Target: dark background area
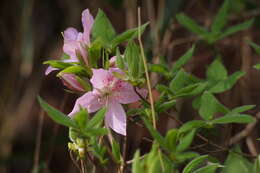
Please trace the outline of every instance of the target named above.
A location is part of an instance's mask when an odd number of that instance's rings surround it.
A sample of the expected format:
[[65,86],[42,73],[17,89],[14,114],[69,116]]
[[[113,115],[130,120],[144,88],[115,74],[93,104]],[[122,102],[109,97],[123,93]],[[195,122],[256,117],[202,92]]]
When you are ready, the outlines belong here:
[[[94,17],[99,8],[103,9],[111,21],[118,33],[137,26],[137,4],[142,6],[142,23],[150,21],[150,27],[144,35],[144,41],[149,60],[158,63],[158,56],[164,56],[170,65],[192,45],[198,38],[177,23],[174,17],[177,11],[182,11],[207,28],[212,21],[213,17],[223,1],[217,0],[145,0],[141,3],[134,0],[14,0],[2,0],[0,9],[0,118],[0,172],[20,173],[32,171],[34,166],[39,163],[41,172],[78,172],[70,159],[66,144],[68,140],[66,128],[55,125],[40,109],[35,99],[39,94],[49,103],[66,113],[70,111],[77,96],[73,94],[66,94],[64,87],[54,73],[44,77],[45,65],[41,65],[44,60],[59,58],[62,54],[63,39],[60,33],[68,27],[74,27],[81,31],[81,13],[84,9],[89,8]],[[260,57],[246,44],[245,40],[251,40],[260,44],[260,0],[233,0],[229,25],[238,23],[252,17],[256,18],[254,26],[245,31],[239,32],[215,44],[222,54],[224,62],[230,73],[240,69],[248,73],[232,90],[220,95],[220,100],[226,105],[232,107],[244,104],[257,104],[256,110],[259,110],[260,94],[259,72],[251,67],[260,61]],[[194,58],[186,67],[188,71],[192,72],[199,77],[204,77],[206,67],[214,58],[205,44],[201,43],[198,47]],[[182,105],[182,119],[186,121],[193,112],[189,100]],[[139,143],[133,136],[132,148],[141,147],[145,149],[145,145]],[[165,82],[157,76],[153,76],[153,81]],[[38,137],[41,145],[38,149],[36,143]],[[258,128],[253,135],[258,136]],[[233,131],[242,129],[238,126]],[[257,149],[259,150],[259,145],[255,144]],[[164,126],[163,121],[159,126]]]

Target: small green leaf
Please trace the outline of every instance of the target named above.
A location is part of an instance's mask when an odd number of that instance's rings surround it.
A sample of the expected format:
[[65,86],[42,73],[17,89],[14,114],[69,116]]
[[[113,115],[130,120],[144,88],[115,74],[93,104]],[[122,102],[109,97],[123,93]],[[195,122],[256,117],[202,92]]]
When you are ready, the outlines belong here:
[[204,120],[211,120],[213,118],[214,114],[218,112],[227,113],[229,111],[225,106],[220,103],[219,102],[212,94],[206,91],[205,91],[202,96],[201,98],[201,102],[199,110],[199,113]]
[[181,14],[177,14],[176,17],[179,23],[181,24],[189,30],[194,33],[197,34],[203,38],[209,33],[203,28],[197,24],[194,20],[190,18],[186,15],[183,13],[179,13]]
[[120,48],[117,48],[116,53],[116,66],[121,69],[124,70],[125,68],[125,63],[123,57],[122,57],[120,52],[119,49]]
[[243,106],[237,107],[231,110],[233,111],[230,112],[235,113],[239,113],[247,111],[254,108],[256,106],[254,105],[245,105]]
[[191,144],[193,141],[193,139],[196,133],[196,130],[195,129],[187,133],[184,137],[180,138],[180,141],[177,147],[176,151],[178,152],[182,152],[186,150]]
[[229,0],[225,0],[218,12],[211,27],[211,29],[212,31],[217,33],[221,31],[226,24],[227,23],[228,15],[228,11],[230,3],[230,1]]
[[116,34],[116,33],[111,23],[105,14],[100,8],[98,12],[98,13],[94,21],[94,23],[92,29],[91,29],[94,39],[100,38],[104,43],[106,47],[112,40],[113,40]]
[[222,167],[221,165],[213,163],[209,163],[211,164],[204,167],[200,168],[193,172],[194,173],[215,173],[217,169],[217,168]]
[[133,78],[136,78],[138,76],[139,72],[139,65],[141,58],[139,56],[139,49],[137,45],[134,42],[130,41],[125,51],[124,56],[124,57],[126,60],[129,73]]
[[97,68],[98,61],[101,56],[101,53],[102,43],[101,39],[97,39],[91,43],[90,46],[91,47],[87,47],[88,59],[89,66],[93,68]]
[[255,122],[254,118],[251,116],[244,114],[228,114],[226,115],[221,117],[213,120],[214,121],[210,121],[214,124],[220,124],[235,123],[250,123]]
[[66,115],[54,108],[48,104],[43,100],[42,100],[40,96],[37,96],[38,101],[43,109],[47,112],[50,118],[57,123],[68,127],[72,127],[77,128],[77,126],[75,122],[70,118]]
[[230,89],[236,84],[237,80],[241,78],[241,77],[245,75],[245,72],[239,71],[238,71],[234,73],[227,78],[227,79],[220,81],[211,88],[208,91],[212,93],[220,93],[226,91]]
[[[253,169],[253,164],[250,162],[240,154],[241,152],[239,148],[236,148],[231,150],[230,149],[229,154],[227,160],[225,162],[224,167],[222,172],[225,173],[252,173]],[[234,151],[235,149],[235,153]]]
[[103,108],[99,110],[88,123],[87,126],[89,128],[94,127],[101,123],[102,123],[103,120],[107,110],[106,108]]
[[169,76],[169,69],[165,66],[161,64],[149,64],[148,68],[149,66],[149,71],[158,73],[167,77]]
[[254,64],[254,68],[258,70],[260,70],[260,63],[255,65]]
[[49,60],[47,61],[46,61],[42,64],[47,64],[55,68],[64,69],[73,65],[72,63],[62,62],[64,61],[53,60]]
[[178,130],[176,129],[172,129],[168,131],[165,138],[166,143],[167,147],[169,150],[170,151],[175,151],[176,149],[176,145],[178,133]]
[[68,67],[61,71],[58,75],[62,74],[63,73],[68,73],[77,75],[88,76],[88,73],[85,68],[79,65],[76,65]]
[[89,137],[98,136],[104,136],[104,135],[108,134],[108,129],[104,128],[86,128],[83,130],[83,134]]
[[140,152],[141,151],[137,150],[134,155],[133,163],[132,168],[132,172],[135,173],[143,173],[143,170],[140,159]]
[[258,54],[260,54],[260,45],[258,45],[250,41],[248,41],[248,42],[253,49],[254,47],[255,52]]
[[260,155],[257,155],[259,156],[255,159],[254,166],[254,172],[252,173],[259,173],[260,171]]
[[120,164],[122,161],[120,150],[120,145],[114,140],[113,139],[112,146],[112,153],[116,161],[116,162]]
[[193,84],[197,82],[199,82],[199,80],[197,78],[181,69],[181,70],[178,71],[176,75],[172,80],[169,85],[172,92],[177,93],[179,90],[188,85]]
[[187,160],[191,160],[189,159],[195,158],[201,156],[197,153],[193,152],[184,152],[180,153],[174,153],[174,155],[179,162],[185,162]]
[[224,38],[239,31],[244,30],[248,28],[253,24],[254,20],[255,19],[251,19],[249,20],[248,20],[245,22],[238,24],[234,26],[232,26],[225,30],[222,34],[218,39],[219,40]]
[[[130,29],[122,33],[117,36],[112,40],[111,45],[112,49],[116,47],[119,44],[123,42],[128,41],[138,36],[138,32],[139,28],[138,27],[136,28]],[[148,25],[150,23],[146,23],[140,26],[141,35],[143,33],[145,29]]]
[[156,112],[161,113],[166,111],[171,108],[176,104],[176,100],[169,100],[171,101],[167,101],[160,104],[156,107]]
[[190,49],[175,62],[172,68],[171,73],[175,73],[184,65],[192,58],[195,48],[195,45],[193,45]]
[[193,121],[189,121],[185,123],[179,128],[179,132],[182,133],[184,133],[191,130],[200,128],[206,125],[206,122],[202,120],[191,120]]
[[208,157],[208,155],[205,155],[198,157],[194,159],[186,165],[187,166],[183,169],[183,173],[193,173],[195,169],[203,163]]
[[86,109],[82,109],[78,112],[74,114],[76,115],[73,116],[73,118],[80,128],[83,129],[86,127],[88,117],[88,113]]
[[218,56],[210,65],[207,70],[207,78],[209,79],[218,81],[219,80],[224,80],[228,78],[226,77],[228,77],[226,68],[224,66],[221,61],[220,56]]

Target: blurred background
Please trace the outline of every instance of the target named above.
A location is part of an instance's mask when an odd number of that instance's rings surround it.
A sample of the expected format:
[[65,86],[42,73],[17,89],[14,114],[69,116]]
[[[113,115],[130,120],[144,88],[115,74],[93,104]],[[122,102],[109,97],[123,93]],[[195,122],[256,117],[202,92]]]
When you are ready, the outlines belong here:
[[[66,93],[60,80],[55,76],[55,72],[47,76],[43,76],[46,66],[41,63],[46,60],[58,58],[62,55],[63,39],[61,33],[68,27],[74,27],[81,31],[81,12],[88,7],[95,17],[99,8],[104,10],[118,33],[137,26],[137,5],[142,6],[142,23],[150,21],[150,26],[145,33],[143,38],[149,60],[157,64],[161,55],[165,58],[170,65],[194,43],[199,39],[176,22],[175,17],[176,12],[184,12],[205,27],[209,26],[223,0],[144,0],[140,1],[134,0],[18,0],[1,0],[0,15],[0,120],[0,173],[24,173],[31,172],[38,167],[41,172],[78,172],[72,163],[66,145],[68,141],[67,129],[54,124],[40,109],[35,97],[40,94],[47,102],[66,113],[70,111],[77,95]],[[260,0],[232,0],[232,7],[228,25],[239,23],[253,17],[255,18],[254,26],[247,30],[239,32],[223,40],[219,41],[216,45],[221,52],[224,63],[230,73],[240,69],[248,73],[232,90],[220,95],[220,99],[225,105],[233,107],[243,104],[254,104],[259,105],[260,99],[260,73],[253,69],[252,65],[260,62],[260,57],[246,44],[245,40],[250,40],[260,45]],[[199,77],[204,77],[206,67],[214,58],[205,44],[200,44],[193,59],[185,68]],[[182,118],[187,119],[193,113],[189,101],[183,104]],[[163,80],[156,76],[152,76],[153,83]],[[143,147],[140,145],[135,143],[135,147]]]

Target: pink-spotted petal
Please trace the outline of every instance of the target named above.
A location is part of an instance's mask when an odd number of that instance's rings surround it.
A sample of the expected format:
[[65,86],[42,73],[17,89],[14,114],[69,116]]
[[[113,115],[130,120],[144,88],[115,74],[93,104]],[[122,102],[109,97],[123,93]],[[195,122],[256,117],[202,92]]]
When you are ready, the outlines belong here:
[[84,31],[83,34],[83,39],[86,44],[89,44],[90,42],[90,33],[94,22],[94,18],[93,17],[90,13],[88,9],[85,9],[82,13],[82,23]]
[[106,86],[106,82],[112,75],[108,70],[100,69],[92,69],[93,75],[91,79],[90,80],[91,84],[92,82],[93,87],[97,89],[101,89]]
[[111,102],[108,104],[108,108],[105,119],[106,126],[110,127],[112,129],[116,132],[120,134],[125,136],[126,134],[126,114],[121,104],[120,104],[116,102]]
[[102,106],[102,105],[99,101],[99,95],[95,94],[97,93],[92,92],[88,92],[76,100],[76,102],[73,109],[69,115],[70,116],[74,115],[74,114],[80,110],[80,106],[87,109],[89,113],[94,112],[101,108]]
[[132,103],[137,101],[141,99],[140,98],[136,93],[134,90],[134,89],[130,84],[126,82],[122,82],[121,87],[122,88],[120,88],[116,91],[115,92],[113,96],[114,96],[114,100],[115,98],[119,103],[126,104]]

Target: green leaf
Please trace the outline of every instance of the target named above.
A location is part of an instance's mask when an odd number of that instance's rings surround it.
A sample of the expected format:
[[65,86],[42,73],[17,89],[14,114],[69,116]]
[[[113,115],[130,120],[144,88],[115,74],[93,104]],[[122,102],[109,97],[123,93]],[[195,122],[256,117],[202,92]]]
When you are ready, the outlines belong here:
[[47,64],[55,68],[64,69],[73,65],[72,63],[69,63],[56,60],[50,60],[43,62],[43,64]]
[[89,128],[94,127],[101,123],[102,123],[103,120],[107,110],[106,108],[103,108],[99,110],[88,123],[87,126]]
[[77,128],[77,126],[75,122],[70,118],[66,115],[54,108],[48,104],[43,100],[42,100],[40,96],[37,96],[38,101],[43,109],[43,110],[47,112],[50,118],[57,123],[68,127],[72,127]]
[[165,66],[161,64],[149,64],[148,68],[149,66],[149,71],[158,73],[165,76],[165,77],[169,77],[169,69]]
[[175,97],[178,98],[176,97],[181,97],[194,96],[199,94],[203,92],[207,86],[207,83],[205,82],[201,82],[193,84],[192,84],[180,89],[176,94]]
[[58,75],[61,75],[63,73],[68,73],[77,75],[88,76],[88,74],[87,70],[83,67],[79,65],[76,65],[68,67],[61,71]]
[[195,43],[190,49],[175,62],[172,68],[171,73],[175,73],[184,65],[192,58],[195,48]]
[[213,120],[214,121],[210,121],[214,124],[220,124],[235,123],[250,123],[255,122],[254,118],[251,116],[244,114],[228,114],[226,115],[221,117]]
[[214,20],[212,25],[211,26],[211,30],[216,33],[220,32],[226,24],[228,20],[228,13],[230,2],[229,0],[225,0],[218,12]]
[[89,66],[93,68],[97,68],[98,61],[101,56],[102,40],[98,39],[97,39],[89,45],[91,46],[89,47],[87,47],[88,59]]
[[94,21],[94,23],[92,29],[91,29],[94,39],[100,38],[105,44],[105,46],[106,46],[111,43],[111,42],[114,38],[116,34],[116,33],[111,23],[105,14],[100,8],[98,12],[98,13]]
[[227,79],[220,81],[214,86],[208,90],[209,92],[214,93],[220,93],[226,91],[230,89],[236,84],[237,80],[241,78],[241,77],[245,75],[245,72],[239,71],[238,71],[234,73],[227,78]]
[[129,72],[129,73],[133,78],[137,77],[139,73],[139,65],[141,58],[139,56],[139,49],[137,45],[134,42],[130,41],[126,49],[124,54],[127,64]]
[[258,54],[260,54],[260,45],[258,45],[250,41],[248,41],[248,42],[253,49],[254,47],[255,52]]
[[120,52],[119,49],[120,48],[117,48],[116,53],[116,66],[121,69],[124,70],[125,68],[125,63],[123,57],[122,57]]
[[140,152],[141,151],[137,150],[134,155],[133,163],[132,168],[132,172],[135,173],[143,173],[143,170],[140,159]]
[[145,125],[154,139],[158,142],[160,146],[166,149],[167,149],[166,143],[164,139],[158,131],[156,131],[148,120],[142,117],[142,121],[143,120]]
[[222,34],[217,40],[223,39],[224,38],[239,31],[244,30],[248,28],[253,24],[254,20],[255,19],[251,19],[249,20],[248,20],[245,22],[238,24],[234,26],[232,26],[225,30]]
[[255,159],[254,166],[254,172],[252,173],[259,173],[260,171],[260,155],[257,155],[259,156]]
[[203,163],[208,157],[208,155],[205,155],[198,157],[194,159],[186,165],[187,166],[183,169],[183,173],[193,173],[195,169]]
[[184,133],[191,130],[200,128],[206,125],[206,122],[202,120],[191,120],[193,121],[189,121],[185,123],[179,128],[179,132],[182,133]]
[[193,84],[199,81],[199,80],[195,78],[195,77],[181,69],[181,70],[178,71],[176,75],[172,80],[169,85],[172,92],[177,93],[179,90],[188,85]]
[[193,158],[201,156],[197,153],[193,152],[183,152],[181,153],[174,153],[174,154],[176,158],[179,162],[186,162],[184,161],[189,160]]
[[260,63],[255,65],[254,64],[254,68],[258,70],[260,70]]
[[234,149],[233,149],[231,150],[230,150],[229,154],[224,166],[223,173],[252,173],[253,169],[253,164],[248,161],[248,160],[238,153],[240,150],[239,149],[235,149],[236,152],[233,152]]
[[209,79],[218,81],[219,80],[224,80],[228,78],[226,77],[228,77],[226,68],[224,66],[221,61],[220,56],[218,56],[210,65],[207,70],[207,78]]
[[184,137],[180,138],[180,141],[177,147],[176,151],[178,152],[182,152],[186,150],[191,144],[193,141],[193,139],[196,133],[196,130],[195,129],[189,132]]
[[209,163],[211,164],[204,167],[200,168],[193,172],[194,173],[215,173],[217,169],[217,168],[221,167],[221,165],[213,163]]
[[[122,33],[117,36],[112,40],[111,45],[112,49],[116,47],[119,44],[123,42],[131,40],[138,36],[138,33],[139,27],[131,29],[130,29]],[[150,23],[146,23],[140,26],[141,35],[143,33],[145,29],[148,25]]]
[[176,100],[169,100],[171,101],[166,101],[162,103],[159,104],[156,108],[156,112],[161,113],[166,111],[171,108],[176,104]]
[[114,140],[113,139],[112,146],[112,153],[117,163],[120,164],[122,161],[120,150],[120,145]]
[[170,129],[167,133],[165,139],[167,147],[169,150],[170,151],[175,151],[176,149],[176,145],[178,133],[178,130],[176,129]]
[[225,106],[220,103],[219,102],[212,94],[206,91],[205,91],[202,96],[201,98],[201,102],[200,106],[199,111],[200,116],[205,120],[211,120],[213,118],[214,114],[218,112],[227,113],[229,111]]
[[185,27],[192,32],[199,35],[200,36],[204,38],[208,33],[205,29],[198,25],[194,20],[190,18],[186,15],[183,13],[179,13],[181,14],[177,14],[176,17],[179,23]]
[[74,117],[73,115],[73,118],[80,128],[83,129],[85,128],[87,123],[88,117],[88,113],[86,109],[81,109],[79,112],[75,113]]
[[237,107],[231,110],[233,111],[230,112],[235,113],[239,113],[244,112],[248,110],[252,109],[256,106],[254,105],[246,105],[238,107]]
[[104,128],[86,128],[83,130],[83,134],[89,137],[99,136],[103,136],[107,134],[108,134],[108,129]]

